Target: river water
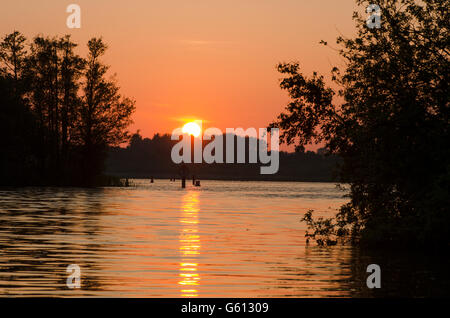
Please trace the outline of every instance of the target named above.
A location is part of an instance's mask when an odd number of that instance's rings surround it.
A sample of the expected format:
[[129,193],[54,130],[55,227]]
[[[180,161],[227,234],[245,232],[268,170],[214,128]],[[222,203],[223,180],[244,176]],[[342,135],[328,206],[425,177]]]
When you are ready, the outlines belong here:
[[[314,297],[445,296],[450,283],[447,258],[437,259],[421,255],[379,252],[369,254],[348,246],[319,247],[312,243],[307,244],[304,236],[306,228],[299,220],[307,210],[312,209],[324,216],[331,216],[347,199],[343,197],[344,192],[331,183],[203,181],[201,187],[181,188],[179,182],[157,180],[152,184],[147,180],[132,180],[133,187],[92,189],[76,188],[38,188],[0,189],[0,296],[93,296],[116,297]],[[374,290],[367,288],[366,280],[369,275],[366,271],[368,264],[380,264],[382,287]],[[80,269],[81,289],[70,289],[67,285],[67,267],[75,263]]]

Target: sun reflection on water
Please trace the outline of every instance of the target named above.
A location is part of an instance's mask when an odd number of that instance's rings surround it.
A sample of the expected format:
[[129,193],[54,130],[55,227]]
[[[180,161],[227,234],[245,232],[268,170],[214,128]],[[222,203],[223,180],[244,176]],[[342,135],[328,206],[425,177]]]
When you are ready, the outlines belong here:
[[183,198],[183,203],[181,209],[181,215],[180,222],[182,226],[180,233],[179,243],[180,247],[179,248],[181,259],[179,271],[180,281],[177,283],[182,286],[180,292],[182,297],[197,297],[200,278],[198,271],[198,264],[197,259],[200,254],[201,243],[199,234],[198,233],[198,221],[199,203],[198,192],[192,191],[185,194]]

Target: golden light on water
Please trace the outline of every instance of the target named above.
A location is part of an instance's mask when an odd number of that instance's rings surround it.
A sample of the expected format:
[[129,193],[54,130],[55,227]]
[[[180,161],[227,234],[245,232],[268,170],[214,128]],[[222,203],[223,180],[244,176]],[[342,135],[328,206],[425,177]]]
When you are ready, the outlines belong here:
[[199,205],[198,192],[188,192],[183,198],[182,209],[180,223],[182,224],[182,228],[180,232],[179,245],[179,250],[181,255],[182,261],[179,268],[180,273],[179,274],[180,279],[178,284],[184,287],[180,291],[182,297],[198,297],[198,289],[200,278],[198,271],[198,265],[197,258],[200,254],[201,244],[200,236],[198,233],[198,219]]

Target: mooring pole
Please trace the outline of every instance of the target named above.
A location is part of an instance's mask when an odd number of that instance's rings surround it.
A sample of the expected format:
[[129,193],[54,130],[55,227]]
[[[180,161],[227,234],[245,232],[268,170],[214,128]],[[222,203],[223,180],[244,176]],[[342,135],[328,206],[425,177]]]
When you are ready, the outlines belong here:
[[179,173],[181,177],[181,184],[182,188],[186,188],[186,176],[188,175],[189,171],[188,167],[183,163],[182,163],[179,168]]

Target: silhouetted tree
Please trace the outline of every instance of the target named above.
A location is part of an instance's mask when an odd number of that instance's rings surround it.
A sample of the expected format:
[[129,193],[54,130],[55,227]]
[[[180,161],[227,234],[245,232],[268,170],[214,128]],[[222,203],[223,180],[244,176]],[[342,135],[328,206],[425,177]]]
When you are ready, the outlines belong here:
[[34,154],[36,139],[36,128],[33,114],[31,113],[27,99],[22,95],[24,84],[23,78],[24,62],[27,53],[24,44],[26,38],[16,31],[5,36],[0,43],[0,137],[0,147],[1,151],[0,160],[0,184],[5,185],[20,185],[27,181],[35,167],[36,158]]
[[17,98],[17,91],[19,88],[19,79],[20,79],[25,57],[27,52],[26,52],[24,43],[26,39],[23,35],[16,31],[4,37],[2,42],[0,44],[0,59],[2,63],[3,67],[2,67],[4,74],[12,77],[14,81],[13,82],[13,91]]
[[87,59],[82,58],[74,52],[77,44],[71,41],[70,36],[52,38],[40,36],[34,38],[27,52],[25,37],[18,32],[5,36],[0,44],[0,113],[2,121],[2,164],[1,183],[9,185],[39,184],[92,185],[99,184],[99,178],[102,172],[107,147],[116,145],[127,140],[127,127],[131,122],[130,118],[134,108],[134,102],[120,96],[118,87],[114,81],[105,78],[108,68],[100,63],[99,58],[105,51],[106,47],[102,40],[94,39],[88,42],[89,54]]
[[80,80],[86,64],[86,61],[74,53],[74,48],[78,45],[70,41],[69,35],[59,40],[58,46],[61,51],[61,86],[62,91],[61,104],[61,146],[60,153],[61,161],[63,164],[61,167],[61,171],[67,175],[67,171],[73,168],[73,158],[69,158],[70,147],[72,146],[74,136],[76,136],[76,130],[80,118],[81,98],[78,93],[81,85]]
[[[291,101],[286,110],[270,127],[281,127],[283,141],[292,143],[298,140],[300,148],[310,142],[325,142],[329,151],[342,157],[343,162],[340,168],[341,181],[350,184],[350,203],[342,207],[334,219],[314,220],[309,212],[304,219],[315,232],[306,234],[322,241],[335,242],[329,237],[351,237],[362,243],[401,243],[410,244],[431,242],[448,247],[449,241],[450,218],[448,206],[449,164],[449,114],[448,87],[450,70],[449,57],[449,1],[424,0],[419,3],[412,0],[379,0],[378,4],[381,8],[381,28],[367,28],[366,19],[357,13],[353,14],[359,31],[354,39],[339,37],[337,41],[341,46],[340,53],[345,61],[344,69],[333,68],[333,78],[341,88],[339,94],[345,102],[337,105],[333,99],[335,92],[326,86],[322,77],[314,73],[310,79],[301,74],[299,64],[295,63],[280,64],[277,69],[285,76],[280,87],[288,91]],[[371,1],[357,0],[357,4],[367,7]]]
[[62,38],[46,38],[38,35],[34,40],[31,46],[31,53],[26,57],[25,78],[27,92],[25,92],[31,101],[31,107],[36,115],[41,138],[39,148],[39,158],[41,170],[46,175],[41,178],[62,182],[66,179],[70,179],[70,159],[68,155],[70,140],[79,117],[80,98],[78,94],[80,77],[85,64],[84,60],[72,51],[77,45],[71,41],[69,35]]
[[107,47],[102,39],[94,38],[88,42],[89,54],[87,60],[86,69],[83,75],[84,80],[82,101],[80,112],[80,120],[78,121],[79,133],[79,142],[82,147],[82,153],[84,166],[83,169],[86,183],[92,183],[102,170],[102,166],[106,156],[107,147],[118,145],[123,142],[129,137],[126,128],[131,122],[131,115],[135,108],[135,102],[127,98],[123,98],[119,93],[119,88],[114,80],[105,78],[109,67],[101,63],[100,58],[106,52]]

